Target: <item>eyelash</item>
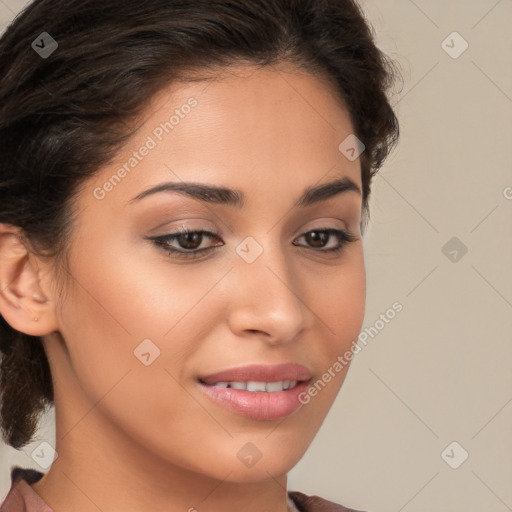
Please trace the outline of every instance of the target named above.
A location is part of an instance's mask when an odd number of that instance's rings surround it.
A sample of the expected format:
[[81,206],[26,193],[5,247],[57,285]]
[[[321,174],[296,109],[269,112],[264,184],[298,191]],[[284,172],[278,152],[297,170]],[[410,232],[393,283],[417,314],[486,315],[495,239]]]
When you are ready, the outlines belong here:
[[[176,240],[182,235],[193,234],[199,234],[210,239],[219,238],[219,234],[213,232],[202,230],[191,230],[185,227],[178,232],[170,233],[171,234],[155,237],[149,237],[154,243],[168,253],[168,256],[186,259],[191,259],[198,258],[214,249],[219,245],[202,249],[188,251],[184,251],[172,248],[169,244],[169,242]],[[299,238],[312,232],[319,233],[326,233],[331,236],[335,236],[339,242],[337,247],[325,250],[310,248],[315,251],[323,253],[338,254],[350,243],[358,240],[358,237],[348,231],[337,229],[319,227],[302,234]],[[326,246],[331,239],[329,238]]]

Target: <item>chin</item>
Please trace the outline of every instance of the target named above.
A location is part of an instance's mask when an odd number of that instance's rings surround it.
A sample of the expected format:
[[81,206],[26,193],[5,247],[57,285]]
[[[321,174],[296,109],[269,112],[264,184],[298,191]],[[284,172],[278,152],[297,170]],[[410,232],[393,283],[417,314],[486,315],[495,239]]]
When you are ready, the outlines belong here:
[[288,438],[288,442],[270,442],[272,435],[265,439],[262,435],[260,440],[257,436],[237,436],[231,442],[231,446],[218,447],[218,452],[207,460],[207,464],[203,464],[195,467],[195,471],[202,473],[213,479],[236,483],[254,483],[267,481],[287,474],[301,459],[309,445],[302,440]]
[[[296,464],[301,457],[295,457],[288,460],[268,460],[264,463],[263,458],[252,467],[235,466],[230,469],[232,471],[226,479],[227,481],[235,483],[254,483],[272,480],[288,473]],[[223,477],[225,479],[225,473]]]
[[261,482],[287,474],[301,459],[309,445],[304,439],[300,439],[288,437],[287,441],[281,440],[277,443],[271,441],[272,434],[266,439],[262,437],[261,442],[255,440],[254,444],[250,441],[244,441],[241,448],[237,448],[235,455],[236,464],[230,464],[232,472],[227,479],[234,482]]

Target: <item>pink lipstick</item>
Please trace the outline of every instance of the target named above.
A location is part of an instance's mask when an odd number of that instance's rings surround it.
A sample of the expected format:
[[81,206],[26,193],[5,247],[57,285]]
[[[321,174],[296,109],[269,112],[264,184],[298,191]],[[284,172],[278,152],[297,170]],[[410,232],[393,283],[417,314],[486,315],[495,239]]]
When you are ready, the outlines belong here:
[[312,376],[310,371],[305,366],[294,364],[266,365],[253,365],[246,366],[229,369],[198,377],[201,389],[216,403],[236,413],[258,420],[273,420],[285,417],[297,410],[302,405],[298,398],[301,392],[305,391]]

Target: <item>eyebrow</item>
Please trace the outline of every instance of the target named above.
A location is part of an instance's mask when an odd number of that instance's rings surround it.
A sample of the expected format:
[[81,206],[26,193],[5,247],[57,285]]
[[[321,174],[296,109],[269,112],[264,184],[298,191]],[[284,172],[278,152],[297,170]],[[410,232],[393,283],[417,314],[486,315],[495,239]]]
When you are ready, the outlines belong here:
[[[164,192],[173,192],[182,194],[207,203],[226,205],[241,208],[245,205],[245,195],[243,191],[209,184],[189,182],[165,182],[150,188],[140,193],[128,202],[130,204],[141,200],[153,194]],[[348,177],[344,176],[333,181],[316,186],[308,187],[297,201],[294,207],[303,208],[346,192],[352,191],[361,195],[361,191],[358,185]]]

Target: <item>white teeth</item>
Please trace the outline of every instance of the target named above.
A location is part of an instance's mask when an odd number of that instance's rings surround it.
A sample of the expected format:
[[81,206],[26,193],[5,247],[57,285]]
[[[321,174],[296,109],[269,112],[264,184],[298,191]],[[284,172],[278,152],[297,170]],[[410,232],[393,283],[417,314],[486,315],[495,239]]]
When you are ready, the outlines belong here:
[[279,381],[277,382],[270,382],[266,384],[266,391],[271,392],[282,391],[283,389],[283,383]]
[[264,382],[251,381],[247,382],[247,391],[266,391],[266,383]]
[[247,388],[247,383],[245,382],[230,382],[229,385],[232,388],[243,390],[246,390]]
[[267,382],[255,381],[241,382],[237,381],[229,382],[218,382],[213,385],[217,387],[228,388],[226,387],[242,390],[246,390],[252,392],[277,392],[289,389],[295,387],[298,381],[294,380],[290,381],[285,379],[285,381]]

